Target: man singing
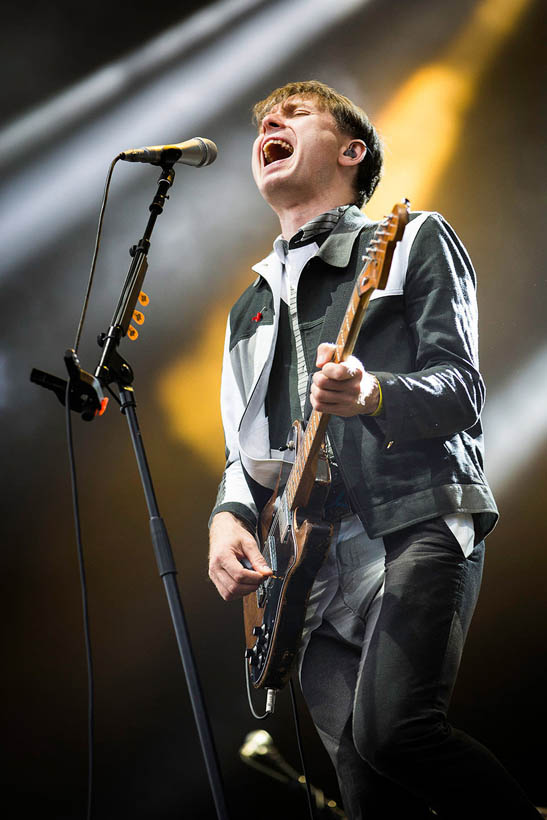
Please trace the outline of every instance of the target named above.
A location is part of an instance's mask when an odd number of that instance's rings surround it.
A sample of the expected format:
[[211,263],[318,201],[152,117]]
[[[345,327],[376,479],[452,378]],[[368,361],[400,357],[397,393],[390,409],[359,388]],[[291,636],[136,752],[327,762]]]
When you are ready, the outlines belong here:
[[312,588],[299,660],[301,686],[314,723],[336,769],[345,809],[350,818],[427,818],[432,808],[441,818],[539,817],[516,783],[487,749],[447,723],[447,711],[481,580],[485,536],[496,523],[497,509],[484,475],[480,418],[485,389],[478,369],[475,276],[469,257],[452,228],[437,213],[413,212],[393,260],[387,288],[373,293],[351,363],[333,363],[333,346],[363,254],[377,226],[359,210],[376,189],[382,166],[382,149],[375,130],[362,110],[326,85],[313,81],[287,84],[254,107],[258,135],[253,147],[252,170],[259,191],[280,219],[281,232],[269,256],[253,268],[259,274],[231,310],[227,329],[221,398],[227,461],[210,527],[210,577],[226,601],[252,593],[271,572],[254,539],[257,517],[274,488],[292,419],[307,417],[313,408],[330,415],[326,445],[333,477],[323,516],[334,525],[329,552]]

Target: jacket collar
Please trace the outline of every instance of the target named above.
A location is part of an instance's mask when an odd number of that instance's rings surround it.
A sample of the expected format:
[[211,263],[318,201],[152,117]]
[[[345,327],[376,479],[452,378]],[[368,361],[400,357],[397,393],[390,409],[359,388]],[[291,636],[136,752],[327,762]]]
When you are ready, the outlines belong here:
[[[367,217],[357,206],[353,205],[344,211],[340,219],[330,234],[320,247],[315,256],[331,266],[345,268],[349,263],[353,246],[356,238],[359,233],[365,226],[375,224],[372,220]],[[251,268],[271,284],[271,276],[281,272],[281,264],[276,254],[273,250],[270,254]],[[258,284],[259,280],[254,283]]]
[[365,226],[374,224],[373,220],[369,219],[357,206],[353,205],[346,210],[333,230],[317,252],[316,256],[328,264],[335,267],[344,268],[349,264],[354,243],[358,234]]

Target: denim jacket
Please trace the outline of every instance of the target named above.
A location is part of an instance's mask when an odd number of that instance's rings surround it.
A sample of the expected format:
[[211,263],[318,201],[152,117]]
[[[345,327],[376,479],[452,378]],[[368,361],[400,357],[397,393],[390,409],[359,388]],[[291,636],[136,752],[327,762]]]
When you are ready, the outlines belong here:
[[[386,289],[374,291],[353,353],[380,382],[383,404],[379,416],[330,417],[328,434],[349,498],[369,536],[373,538],[440,515],[463,511],[473,514],[477,542],[491,530],[497,519],[497,509],[483,470],[483,439],[480,418],[486,390],[478,368],[478,341],[475,273],[465,249],[449,224],[438,213],[412,212],[401,243],[397,244]],[[285,479],[290,469],[289,453],[271,449],[265,402],[279,324],[281,264],[274,252],[253,268],[259,274],[230,311],[226,333],[221,394],[221,406],[226,445],[226,465],[212,515],[227,509],[254,526],[265,497],[274,488],[281,466]],[[366,218],[356,207],[349,207],[317,253],[305,265],[298,284],[298,318],[309,373],[313,373],[317,343],[335,340],[356,279],[362,268],[361,259],[377,225]]]

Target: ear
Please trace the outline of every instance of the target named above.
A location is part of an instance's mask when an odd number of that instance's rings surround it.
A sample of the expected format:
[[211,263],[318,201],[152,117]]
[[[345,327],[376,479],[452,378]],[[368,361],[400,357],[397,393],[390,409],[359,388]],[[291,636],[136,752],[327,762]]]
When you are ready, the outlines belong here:
[[348,166],[353,166],[358,164],[363,160],[367,150],[365,143],[362,140],[354,139],[340,148],[338,160],[341,165]]

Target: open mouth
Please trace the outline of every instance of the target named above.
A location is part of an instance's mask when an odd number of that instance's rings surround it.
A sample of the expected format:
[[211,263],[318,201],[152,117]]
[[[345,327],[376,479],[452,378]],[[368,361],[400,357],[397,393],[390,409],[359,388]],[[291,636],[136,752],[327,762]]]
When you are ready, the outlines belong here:
[[284,140],[278,139],[271,139],[264,143],[262,149],[264,160],[266,166],[274,162],[288,158],[293,154],[294,150],[292,146]]

